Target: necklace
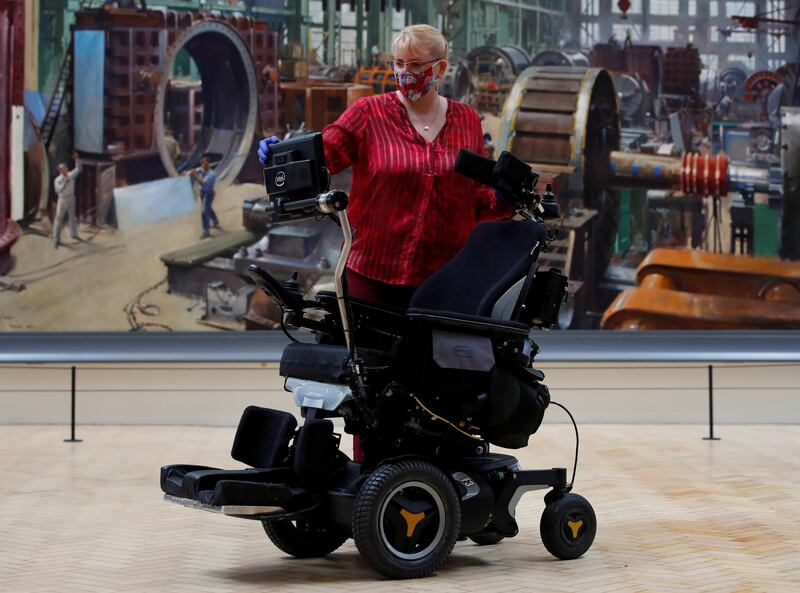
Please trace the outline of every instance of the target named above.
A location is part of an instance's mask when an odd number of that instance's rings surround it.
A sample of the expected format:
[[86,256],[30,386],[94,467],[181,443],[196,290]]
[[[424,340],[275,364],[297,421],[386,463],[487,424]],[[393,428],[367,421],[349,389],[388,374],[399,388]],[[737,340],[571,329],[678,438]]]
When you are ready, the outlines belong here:
[[[441,98],[437,96],[437,107],[436,112],[434,116],[427,124],[419,118],[414,113],[412,119],[423,126],[423,130],[426,132],[430,130],[430,127],[438,118],[441,106]],[[412,109],[407,105],[408,112],[411,117]]]

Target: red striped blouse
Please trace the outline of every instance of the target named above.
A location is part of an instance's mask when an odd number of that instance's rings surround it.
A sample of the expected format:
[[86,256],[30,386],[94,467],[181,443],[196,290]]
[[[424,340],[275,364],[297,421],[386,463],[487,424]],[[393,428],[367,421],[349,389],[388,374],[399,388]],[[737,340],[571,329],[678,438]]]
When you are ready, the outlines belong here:
[[479,221],[509,216],[511,210],[502,206],[494,210],[495,198],[490,188],[453,172],[456,155],[462,147],[483,155],[483,135],[478,114],[467,105],[449,99],[445,124],[433,143],[429,143],[415,130],[401,101],[394,92],[359,99],[323,131],[326,162],[330,171],[335,174],[352,165],[353,171],[348,215],[354,230],[354,239],[348,266],[363,276],[386,283],[417,286],[456,254]]

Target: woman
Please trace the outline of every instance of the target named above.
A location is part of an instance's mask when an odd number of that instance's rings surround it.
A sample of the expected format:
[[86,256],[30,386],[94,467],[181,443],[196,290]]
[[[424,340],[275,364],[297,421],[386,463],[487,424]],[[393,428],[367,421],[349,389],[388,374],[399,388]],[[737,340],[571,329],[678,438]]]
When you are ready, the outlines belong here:
[[[484,220],[508,216],[512,206],[504,204],[495,209],[496,199],[490,188],[453,172],[456,155],[462,147],[483,155],[483,135],[478,114],[467,105],[441,97],[438,92],[439,83],[447,68],[448,44],[441,32],[429,25],[413,25],[402,30],[392,44],[393,59],[389,62],[395,73],[398,91],[362,98],[349,107],[338,119],[323,130],[326,165],[333,175],[352,165],[353,172],[348,214],[355,232],[347,270],[348,289],[351,297],[398,307],[406,307],[416,287],[458,252],[477,223]],[[277,136],[260,141],[259,158],[265,163],[270,145],[279,141]]]

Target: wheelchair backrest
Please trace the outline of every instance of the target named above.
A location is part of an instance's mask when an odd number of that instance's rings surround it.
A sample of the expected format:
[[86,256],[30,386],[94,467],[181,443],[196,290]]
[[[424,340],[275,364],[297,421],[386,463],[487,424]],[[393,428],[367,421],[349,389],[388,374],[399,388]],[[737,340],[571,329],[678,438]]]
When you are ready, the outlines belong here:
[[545,227],[538,222],[527,221],[496,221],[479,224],[472,232],[465,245],[453,258],[427,279],[415,292],[410,303],[410,308],[444,311],[502,319],[514,319],[519,305],[519,296],[528,278],[536,270],[534,265],[545,242]]

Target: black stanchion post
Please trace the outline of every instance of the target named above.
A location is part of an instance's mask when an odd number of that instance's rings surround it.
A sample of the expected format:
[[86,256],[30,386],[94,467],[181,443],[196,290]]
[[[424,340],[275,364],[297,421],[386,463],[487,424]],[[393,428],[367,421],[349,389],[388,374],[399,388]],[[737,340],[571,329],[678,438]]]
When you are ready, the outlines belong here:
[[714,422],[713,389],[713,365],[708,365],[708,385],[709,407],[709,437],[703,437],[703,440],[720,440],[719,438],[714,436]]
[[81,439],[76,439],[75,436],[76,412],[76,367],[72,365],[71,370],[71,437],[68,439],[64,439],[64,442],[81,442]]

